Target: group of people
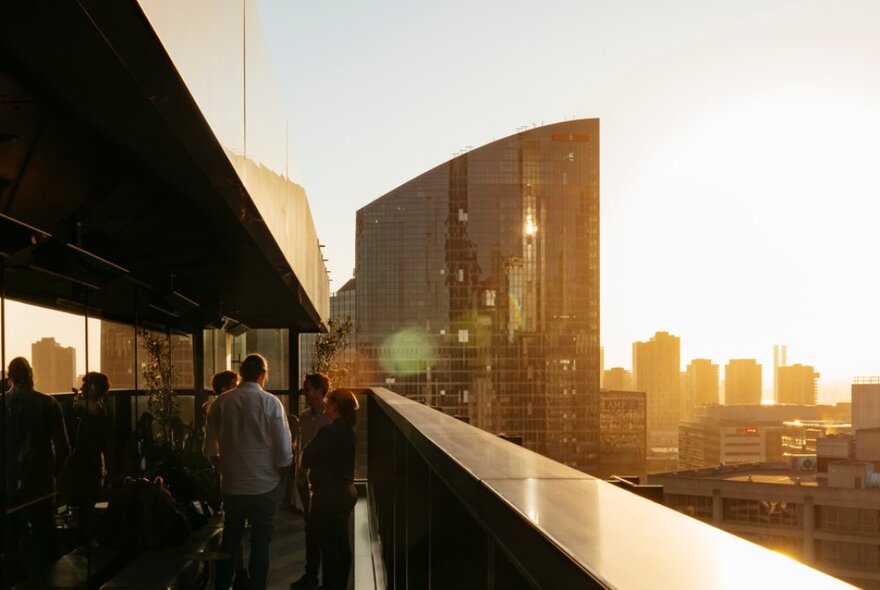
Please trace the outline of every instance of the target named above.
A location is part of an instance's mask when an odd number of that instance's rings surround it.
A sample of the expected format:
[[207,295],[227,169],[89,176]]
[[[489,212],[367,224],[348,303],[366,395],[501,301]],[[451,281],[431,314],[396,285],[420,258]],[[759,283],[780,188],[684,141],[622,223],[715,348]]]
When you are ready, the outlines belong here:
[[348,535],[348,524],[357,496],[354,486],[355,424],[358,402],[352,391],[341,389],[331,390],[328,377],[316,373],[305,376],[303,391],[309,406],[298,419],[296,456],[288,420],[281,401],[263,389],[269,377],[269,368],[265,358],[258,354],[250,354],[241,362],[237,383],[234,374],[223,372],[215,376],[212,384],[218,395],[207,408],[204,452],[220,473],[224,512],[224,525],[220,551],[231,557],[218,563],[215,580],[216,590],[229,590],[235,574],[235,555],[239,553],[246,521],[250,524],[249,587],[253,590],[265,590],[269,568],[269,549],[274,519],[283,497],[287,476],[295,458],[295,486],[303,504],[306,523],[306,574],[290,585],[293,590],[318,588],[318,569],[322,572],[322,589],[334,590],[347,589],[352,559]]
[[21,574],[53,562],[57,555],[54,519],[55,508],[59,501],[56,494],[56,481],[70,481],[76,492],[60,499],[77,512],[80,526],[86,533],[93,526],[94,504],[100,495],[105,473],[105,453],[110,426],[102,405],[110,386],[108,376],[95,372],[87,373],[82,380],[82,387],[74,390],[74,403],[66,421],[61,405],[54,397],[34,390],[34,370],[24,357],[11,359],[6,373],[10,386],[6,393],[6,447],[5,500],[8,517],[5,542],[6,554],[14,556],[12,563],[4,564]]
[[[359,402],[350,390],[330,388],[329,378],[319,373],[307,374],[301,388],[308,406],[298,418],[293,436],[281,400],[264,389],[270,373],[266,359],[257,353],[244,358],[237,374],[227,370],[215,375],[212,385],[217,397],[206,406],[206,425],[203,451],[219,473],[224,512],[224,525],[220,551],[232,556],[239,555],[246,522],[250,524],[249,587],[253,590],[265,590],[269,567],[269,550],[274,518],[280,506],[292,464],[295,468],[294,487],[302,503],[306,525],[306,574],[291,584],[291,590],[317,589],[320,569],[323,589],[347,589],[352,560],[347,526],[358,495],[353,484],[356,440],[354,429]],[[54,529],[56,490],[64,495],[65,481],[75,497],[62,499],[75,507],[84,530],[93,526],[94,506],[104,487],[110,426],[103,404],[111,385],[106,375],[93,372],[86,374],[67,418],[55,397],[35,391],[33,370],[26,359],[19,357],[8,363],[6,450],[7,555],[34,555],[36,568],[57,559]],[[235,558],[218,562],[215,580],[216,590],[229,590],[235,574]]]

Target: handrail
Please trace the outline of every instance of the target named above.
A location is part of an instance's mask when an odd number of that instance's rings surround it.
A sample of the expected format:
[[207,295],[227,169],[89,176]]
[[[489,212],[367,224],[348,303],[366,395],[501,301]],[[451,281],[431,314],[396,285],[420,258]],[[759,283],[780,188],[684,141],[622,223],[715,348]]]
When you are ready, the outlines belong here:
[[[373,389],[371,397],[370,428],[370,485],[380,522],[381,540],[392,582],[388,588],[411,587],[419,572],[406,570],[422,563],[418,550],[408,546],[419,529],[418,514],[406,510],[415,491],[425,488],[423,471],[429,471],[427,487],[431,494],[440,484],[446,487],[489,541],[488,555],[512,564],[522,587],[552,588],[675,588],[680,590],[714,588],[853,588],[848,584],[788,558],[518,446],[433,409],[383,389]],[[398,561],[402,557],[416,560],[403,566]],[[391,425],[393,434],[377,432]],[[439,524],[428,517],[429,527]],[[487,579],[493,580],[492,565]],[[382,498],[391,494],[392,502]]]

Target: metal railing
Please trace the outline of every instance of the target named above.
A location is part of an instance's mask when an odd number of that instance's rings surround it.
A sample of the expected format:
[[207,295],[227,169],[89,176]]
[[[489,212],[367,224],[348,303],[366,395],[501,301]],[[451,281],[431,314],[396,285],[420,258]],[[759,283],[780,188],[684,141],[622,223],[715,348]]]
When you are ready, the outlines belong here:
[[367,402],[368,484],[377,540],[387,588],[439,589],[636,588],[716,589],[721,588],[850,588],[847,584],[792,560],[494,436],[433,409],[383,389],[373,389]]

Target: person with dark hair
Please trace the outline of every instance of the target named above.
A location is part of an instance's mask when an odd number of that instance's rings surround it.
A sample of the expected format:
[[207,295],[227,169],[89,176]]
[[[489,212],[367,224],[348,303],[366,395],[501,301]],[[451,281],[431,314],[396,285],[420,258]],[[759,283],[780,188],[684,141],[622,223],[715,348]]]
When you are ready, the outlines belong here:
[[[216,397],[227,391],[234,389],[238,386],[238,376],[235,372],[228,370],[224,370],[213,375],[211,382],[213,392]],[[206,416],[209,408],[213,400],[207,400],[202,406],[202,413]]]
[[109,378],[104,374],[97,372],[88,372],[82,379],[82,388],[74,391],[76,395],[73,410],[74,423],[71,434],[73,445],[73,451],[59,481],[59,490],[70,505],[78,508],[81,527],[88,532],[93,524],[94,504],[100,497],[106,475],[106,453],[110,447],[111,423],[105,411],[104,400],[110,388]]
[[322,373],[308,373],[304,378],[301,390],[308,407],[300,414],[295,438],[296,460],[295,486],[303,507],[305,523],[306,558],[304,575],[290,585],[291,590],[310,590],[318,587],[318,577],[321,560],[320,541],[310,522],[310,496],[309,483],[306,471],[302,464],[303,451],[313,439],[318,430],[330,424],[330,420],[324,413],[324,399],[330,389],[330,379]]
[[219,395],[226,391],[233,389],[238,386],[238,376],[235,372],[228,370],[217,372],[212,378],[212,389],[215,395]]
[[348,526],[351,514],[357,499],[357,493],[353,484],[356,441],[354,430],[359,405],[353,392],[346,389],[335,389],[325,397],[325,415],[331,420],[331,424],[319,430],[303,453],[302,464],[308,470],[311,489],[310,524],[316,532],[320,542],[322,565],[322,589],[333,590],[343,590],[347,589],[352,560],[352,551],[349,543]]
[[27,360],[18,356],[9,363],[8,374],[11,386],[6,395],[7,412],[6,433],[7,438],[6,481],[7,508],[13,511],[9,518],[7,530],[8,539],[7,550],[18,554],[28,541],[33,545],[33,554],[37,559],[36,567],[52,562],[57,557],[53,521],[55,480],[67,459],[70,449],[61,406],[53,397],[34,390],[33,370]]
[[[215,399],[208,410],[204,454],[219,468],[224,507],[224,526],[220,551],[233,556],[240,547],[246,520],[251,526],[249,577],[252,590],[265,590],[269,568],[269,551],[274,517],[279,507],[284,486],[283,479],[292,461],[291,439],[286,414],[280,400],[263,389],[268,379],[269,369],[265,358],[257,354],[250,354],[242,362],[238,371],[242,381],[237,388],[224,392]],[[232,557],[218,563],[215,580],[215,590],[228,590],[232,582],[234,562]]]

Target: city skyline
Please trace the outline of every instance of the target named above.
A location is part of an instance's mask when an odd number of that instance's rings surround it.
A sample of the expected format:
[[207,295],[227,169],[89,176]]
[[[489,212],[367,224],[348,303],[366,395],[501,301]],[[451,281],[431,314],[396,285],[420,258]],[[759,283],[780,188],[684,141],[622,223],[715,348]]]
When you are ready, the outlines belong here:
[[[30,346],[32,342],[51,335],[63,346],[70,346],[76,349],[76,375],[85,374],[84,318],[71,313],[42,308],[7,299],[6,304],[7,321],[6,362],[17,356],[31,357]],[[859,378],[880,376],[880,364],[875,372],[841,377],[831,380],[826,377],[821,361],[802,358],[797,354],[789,359],[789,365],[804,364],[814,366],[821,375],[818,380],[818,403],[835,403],[849,400],[851,385]],[[755,359],[763,368],[762,399],[764,403],[774,403],[772,348],[763,355],[745,355],[737,358]],[[101,365],[101,323],[100,319],[90,318],[89,323],[89,370],[94,370]],[[681,371],[685,372],[690,361],[700,359],[708,359],[715,363],[724,364],[733,358],[711,358],[698,352],[692,357],[681,354]],[[611,365],[606,359],[602,371],[619,367],[632,372],[631,362]],[[685,350],[686,337],[677,334],[681,339],[682,350]],[[655,333],[649,333],[642,338],[649,338]]]

